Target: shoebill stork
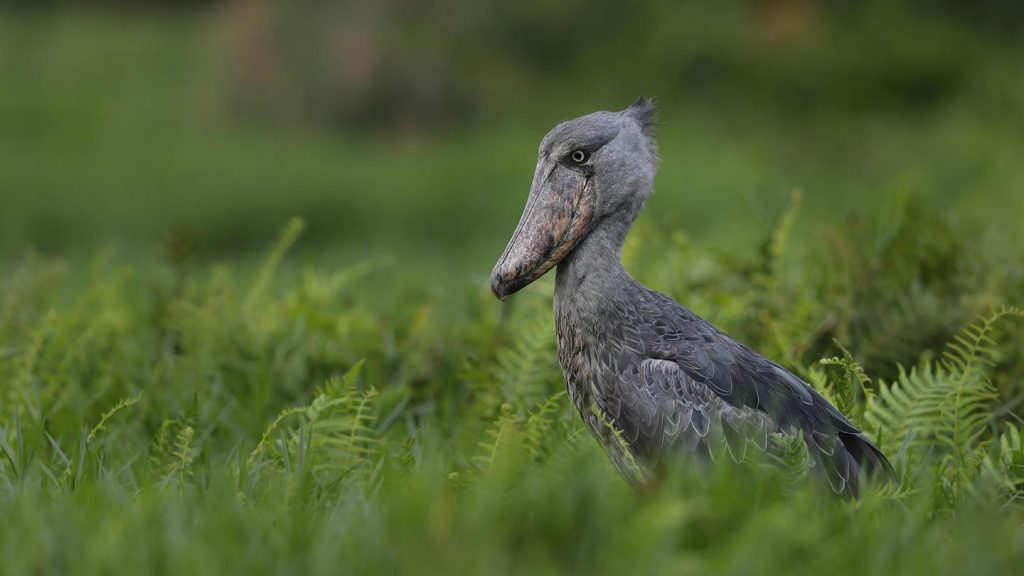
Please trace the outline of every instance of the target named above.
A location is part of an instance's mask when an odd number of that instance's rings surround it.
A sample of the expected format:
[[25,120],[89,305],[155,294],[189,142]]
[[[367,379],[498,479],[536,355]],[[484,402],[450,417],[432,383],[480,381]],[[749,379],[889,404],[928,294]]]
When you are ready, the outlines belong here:
[[741,460],[751,446],[770,452],[777,433],[804,439],[813,465],[836,493],[855,496],[863,474],[891,475],[891,466],[878,448],[834,406],[793,373],[738,342],[672,299],[640,284],[622,266],[620,254],[626,235],[651,192],[658,162],[654,136],[655,106],[643,97],[622,112],[601,111],[559,124],[542,139],[531,189],[520,221],[491,275],[491,290],[502,301],[557,266],[554,302],[558,355],[569,397],[618,470],[633,483],[643,482],[667,459],[728,454]]

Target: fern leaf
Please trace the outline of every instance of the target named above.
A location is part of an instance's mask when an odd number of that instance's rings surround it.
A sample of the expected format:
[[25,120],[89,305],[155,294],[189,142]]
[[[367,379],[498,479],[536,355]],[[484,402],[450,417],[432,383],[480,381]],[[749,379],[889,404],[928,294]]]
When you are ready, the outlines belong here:
[[1024,440],[1024,427],[1011,426],[996,439],[993,446],[984,457],[981,466],[981,477],[1000,494],[1003,501],[1011,504],[1020,505],[1024,504]]
[[517,419],[512,406],[506,403],[502,405],[500,416],[487,432],[488,440],[479,442],[479,446],[482,450],[481,454],[476,456],[472,460],[476,468],[485,473],[491,472],[506,453],[511,451],[511,445],[515,442],[519,432]]
[[806,478],[812,462],[806,442],[803,437],[796,435],[773,433],[769,438],[771,449],[766,454],[769,461],[776,465],[784,477],[789,483],[794,484]]
[[92,442],[105,427],[106,423],[117,413],[135,404],[140,401],[142,396],[141,392],[135,397],[122,399],[109,410],[101,415],[99,422],[91,429],[87,437],[87,442]]
[[281,233],[279,238],[270,251],[254,282],[245,298],[243,306],[247,316],[251,315],[257,305],[269,287],[284,256],[299,238],[305,228],[305,222],[300,218],[292,218],[285,226]]
[[540,404],[529,416],[523,428],[523,432],[528,452],[533,459],[537,461],[544,460],[550,452],[550,448],[554,443],[551,437],[557,425],[557,416],[567,396],[564,391],[559,391]]
[[865,417],[878,431],[882,442],[891,452],[898,448],[923,455],[932,452],[940,456],[938,470],[946,505],[956,505],[981,462],[979,449],[991,419],[991,407],[999,396],[988,378],[988,371],[994,362],[998,347],[991,335],[995,324],[1004,317],[1024,315],[1020,308],[1002,307],[974,322],[951,340],[939,362],[926,361],[908,373],[901,367],[896,383],[880,384],[878,397],[870,399]]
[[843,353],[842,357],[823,358],[818,363],[827,368],[831,376],[828,380],[827,394],[844,414],[852,417],[856,412],[858,395],[867,398],[870,388],[870,379],[861,366],[853,357],[849,350],[842,346],[839,342],[834,342]]

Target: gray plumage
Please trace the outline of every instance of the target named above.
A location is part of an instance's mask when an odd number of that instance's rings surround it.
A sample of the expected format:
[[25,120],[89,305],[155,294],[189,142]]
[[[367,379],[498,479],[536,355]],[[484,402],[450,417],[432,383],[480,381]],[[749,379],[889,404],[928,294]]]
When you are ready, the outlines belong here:
[[[599,112],[559,124],[542,141],[532,190],[521,222],[492,275],[492,290],[503,299],[557,265],[554,306],[559,360],[570,398],[595,437],[600,441],[619,470],[630,480],[639,482],[668,458],[728,453],[741,460],[748,449],[770,450],[770,436],[779,433],[803,437],[814,464],[837,493],[856,494],[862,471],[892,473],[883,454],[843,415],[797,376],[734,340],[675,301],[638,283],[621,266],[620,252],[627,233],[652,190],[658,160],[654,137],[655,109],[650,100],[642,98],[622,112]],[[624,443],[612,436],[618,430]]]

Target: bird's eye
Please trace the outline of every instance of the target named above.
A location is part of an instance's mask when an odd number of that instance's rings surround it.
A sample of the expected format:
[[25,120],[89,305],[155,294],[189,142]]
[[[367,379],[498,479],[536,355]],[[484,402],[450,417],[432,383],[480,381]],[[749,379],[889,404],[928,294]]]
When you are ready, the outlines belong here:
[[588,160],[590,155],[586,151],[581,149],[577,149],[570,153],[569,158],[571,162],[578,165],[582,164]]

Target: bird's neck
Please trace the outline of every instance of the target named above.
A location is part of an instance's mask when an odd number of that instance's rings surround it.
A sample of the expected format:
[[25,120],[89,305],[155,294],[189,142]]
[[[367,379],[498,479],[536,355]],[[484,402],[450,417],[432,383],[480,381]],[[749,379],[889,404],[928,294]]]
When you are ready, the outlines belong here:
[[624,283],[631,281],[621,262],[621,251],[633,219],[629,214],[619,213],[603,218],[595,227],[558,265],[556,276],[556,296],[565,298],[583,290],[583,297],[593,297],[600,296],[597,292],[612,290]]

